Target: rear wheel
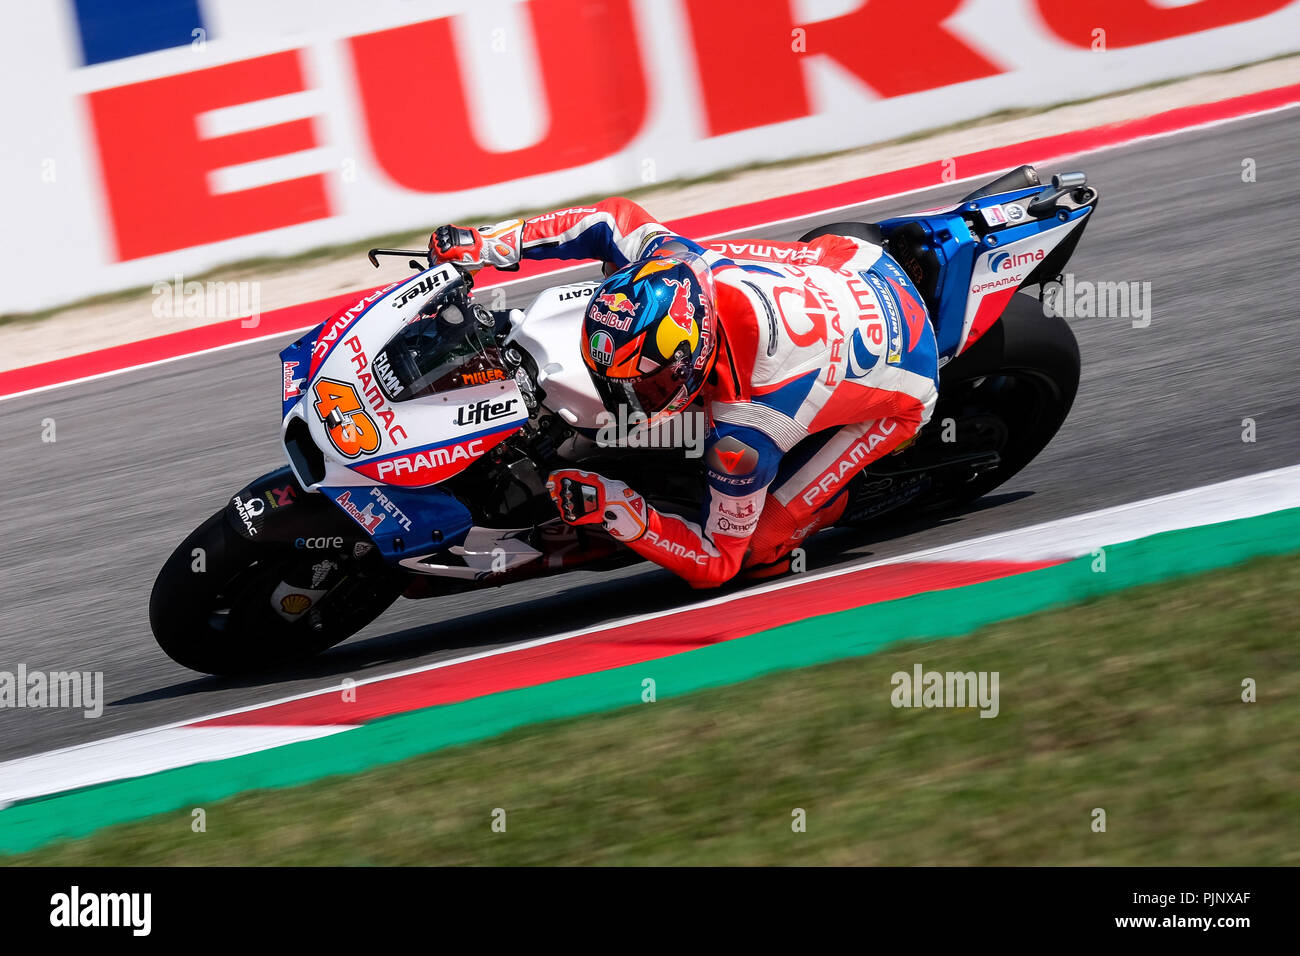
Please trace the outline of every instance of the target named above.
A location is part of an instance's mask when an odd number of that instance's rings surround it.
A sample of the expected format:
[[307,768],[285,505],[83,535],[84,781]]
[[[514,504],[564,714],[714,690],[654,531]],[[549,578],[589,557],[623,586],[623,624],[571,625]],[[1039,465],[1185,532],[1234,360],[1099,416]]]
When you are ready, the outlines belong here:
[[999,320],[981,339],[941,370],[939,399],[932,418],[911,446],[870,466],[858,478],[846,516],[851,523],[869,519],[905,504],[914,508],[945,508],[967,503],[993,490],[1021,470],[1043,450],[1063,424],[1077,392],[1081,360],[1073,332],[1062,318],[1046,314],[1036,298],[1017,293]]
[[882,245],[884,241],[880,227],[874,223],[848,221],[826,224],[815,228],[807,232],[800,237],[799,242],[807,243],[824,236],[845,236],[860,239],[878,245]]
[[401,594],[406,577],[388,567],[371,547],[361,556],[350,543],[341,550],[301,550],[288,545],[253,543],[230,529],[222,511],[212,516],[183,541],[162,567],[150,597],[150,621],[156,640],[169,657],[186,668],[217,675],[237,674],[304,659],[346,639],[380,615]]

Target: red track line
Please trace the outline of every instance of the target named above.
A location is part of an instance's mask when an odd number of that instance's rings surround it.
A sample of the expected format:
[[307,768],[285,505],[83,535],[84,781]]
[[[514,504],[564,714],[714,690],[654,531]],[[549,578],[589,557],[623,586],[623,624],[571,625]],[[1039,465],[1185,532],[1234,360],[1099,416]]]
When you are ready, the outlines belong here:
[[338,689],[186,725],[193,727],[231,726],[334,725],[359,724],[381,717],[668,657],[804,619],[926,592],[954,588],[1052,566],[1060,561],[1015,562],[1009,561],[917,562],[875,566],[854,573],[811,581],[807,585],[762,592],[718,606],[671,611],[655,617],[562,640],[364,684],[357,687],[355,701],[345,702]]

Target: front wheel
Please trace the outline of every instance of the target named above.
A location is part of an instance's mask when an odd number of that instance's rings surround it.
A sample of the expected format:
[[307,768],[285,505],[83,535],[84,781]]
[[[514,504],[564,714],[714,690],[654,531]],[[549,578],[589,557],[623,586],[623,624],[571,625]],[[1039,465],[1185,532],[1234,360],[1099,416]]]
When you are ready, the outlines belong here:
[[251,542],[231,529],[221,510],[198,527],[176,549],[161,569],[152,591],[149,608],[151,626],[158,644],[171,659],[193,670],[216,675],[233,675],[305,659],[341,642],[375,619],[395,601],[405,585],[404,575],[389,568],[371,546],[347,544],[340,550],[301,550],[289,545]]

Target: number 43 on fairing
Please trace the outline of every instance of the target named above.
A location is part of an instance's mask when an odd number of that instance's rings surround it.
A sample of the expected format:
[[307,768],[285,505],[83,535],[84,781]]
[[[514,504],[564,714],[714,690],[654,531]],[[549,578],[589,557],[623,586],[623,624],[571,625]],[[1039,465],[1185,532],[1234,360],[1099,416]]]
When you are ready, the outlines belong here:
[[380,445],[380,436],[377,427],[364,408],[354,386],[327,379],[320,379],[315,383],[314,390],[316,397],[314,407],[317,414],[326,426],[329,439],[339,452],[349,458],[376,452]]

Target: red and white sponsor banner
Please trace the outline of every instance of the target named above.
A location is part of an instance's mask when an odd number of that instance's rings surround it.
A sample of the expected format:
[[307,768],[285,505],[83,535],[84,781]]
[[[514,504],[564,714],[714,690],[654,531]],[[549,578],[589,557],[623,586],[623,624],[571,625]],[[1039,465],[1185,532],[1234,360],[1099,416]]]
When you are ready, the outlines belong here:
[[[703,238],[746,233],[760,236],[774,226],[790,219],[822,215],[833,219],[840,210],[874,199],[897,198],[950,183],[953,164],[962,170],[956,182],[981,179],[1021,163],[1048,164],[1081,154],[1300,106],[1300,83],[1218,101],[1182,107],[1149,117],[1053,135],[869,176],[864,178],[696,215],[666,224],[680,234]],[[0,372],[0,401],[235,346],[308,330],[320,320],[383,289],[375,287],[265,312],[254,328],[238,318]],[[529,260],[507,278],[486,273],[475,283],[478,291],[553,273],[557,283],[588,266],[556,260]],[[748,240],[727,243],[735,255]]]
[[303,251],[320,245],[512,209],[542,209],[580,195],[605,194],[744,164],[859,146],[1007,108],[1048,104],[1290,52],[1300,31],[1299,0],[628,0],[115,0],[27,4],[0,29],[5,144],[0,161],[7,185],[0,311],[36,309],[95,292],[157,282],[251,256]]

